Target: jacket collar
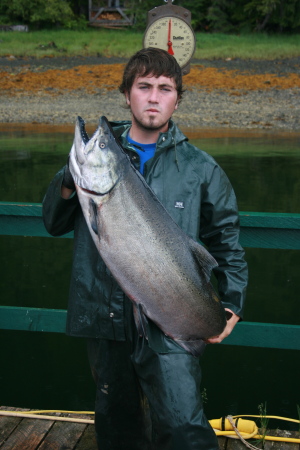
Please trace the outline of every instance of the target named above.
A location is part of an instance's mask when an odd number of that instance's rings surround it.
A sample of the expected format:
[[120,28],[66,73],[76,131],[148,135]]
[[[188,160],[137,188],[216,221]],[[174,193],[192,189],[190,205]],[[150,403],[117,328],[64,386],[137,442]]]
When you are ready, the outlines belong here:
[[[178,144],[183,141],[187,141],[188,139],[181,131],[174,122],[170,119],[168,131],[164,133],[160,133],[157,143],[157,152],[164,150],[168,148]],[[123,147],[128,147],[127,134],[131,126],[131,121],[116,121],[114,122],[110,122],[116,137],[119,140]]]

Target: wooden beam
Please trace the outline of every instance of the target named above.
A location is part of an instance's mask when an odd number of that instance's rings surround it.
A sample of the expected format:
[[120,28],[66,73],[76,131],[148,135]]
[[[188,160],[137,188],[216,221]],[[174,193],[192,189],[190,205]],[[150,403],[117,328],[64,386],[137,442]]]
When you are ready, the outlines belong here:
[[[300,249],[300,214],[269,213],[249,212],[240,212],[240,221],[241,225],[240,242],[243,247],[289,249]],[[0,202],[0,235],[7,235],[32,236],[50,237],[45,228],[42,219],[42,205],[37,203],[24,203]],[[60,238],[72,238],[74,233],[70,233]]]
[[[300,350],[300,326],[296,325],[247,322],[242,322],[237,324],[231,335],[222,344],[257,347],[278,348],[285,349]],[[0,329],[15,330],[49,332],[55,332],[64,333],[66,326],[66,316],[67,312],[64,310],[0,306]]]
[[[42,218],[42,204],[38,203],[27,203],[5,202],[0,202],[0,235],[40,237],[52,237],[46,230]],[[74,233],[69,233],[61,237],[64,238],[72,238]]]
[[66,317],[67,313],[66,310],[35,308],[31,308],[8,306],[0,306],[0,329],[29,331],[52,332],[57,332],[64,333],[66,328]]
[[244,247],[288,249],[300,249],[300,214],[274,213],[246,212],[240,212],[240,223],[241,227],[240,238],[241,245]]
[[224,340],[223,344],[230,345],[248,346],[255,347],[273,348],[284,349],[300,350],[300,325],[278,324],[250,322],[239,322],[230,335]]

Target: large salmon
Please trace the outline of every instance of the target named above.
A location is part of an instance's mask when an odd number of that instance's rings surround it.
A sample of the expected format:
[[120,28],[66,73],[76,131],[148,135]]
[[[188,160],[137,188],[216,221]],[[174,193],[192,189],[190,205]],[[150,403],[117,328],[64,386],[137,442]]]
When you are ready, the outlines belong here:
[[143,178],[131,163],[129,158],[115,138],[106,117],[101,117],[99,125],[91,139],[87,136],[83,119],[78,117],[76,124],[74,141],[70,154],[69,162],[82,210],[94,242],[102,258],[116,280],[133,303],[136,323],[139,330],[144,330],[143,323],[148,317],[168,336],[189,352],[195,356],[201,354],[205,345],[203,340],[221,334],[226,324],[224,309],[210,282],[211,269],[218,264],[205,248],[187,236],[173,220]]

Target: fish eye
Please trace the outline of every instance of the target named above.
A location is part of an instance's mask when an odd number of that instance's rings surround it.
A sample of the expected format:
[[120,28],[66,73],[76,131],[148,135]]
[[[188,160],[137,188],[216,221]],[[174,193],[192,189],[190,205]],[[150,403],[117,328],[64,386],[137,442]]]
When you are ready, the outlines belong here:
[[103,149],[105,148],[105,143],[101,142],[100,141],[99,146],[102,150]]

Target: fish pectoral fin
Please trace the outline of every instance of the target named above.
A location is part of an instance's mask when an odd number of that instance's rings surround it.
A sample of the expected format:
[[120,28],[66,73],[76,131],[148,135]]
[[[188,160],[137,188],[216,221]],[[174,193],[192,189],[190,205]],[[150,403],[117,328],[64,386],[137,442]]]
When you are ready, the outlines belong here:
[[148,341],[147,326],[147,318],[143,312],[143,308],[141,304],[135,304],[134,302],[133,306],[133,310],[134,318],[137,329],[139,336],[144,336]]
[[195,357],[197,357],[202,356],[206,347],[206,343],[201,339],[195,340],[190,340],[186,341],[175,339],[175,342]]
[[90,224],[92,229],[96,235],[98,235],[97,218],[97,206],[93,199],[91,198],[89,201],[89,208]]
[[201,245],[195,241],[191,239],[190,238],[190,242],[191,250],[193,254],[195,259],[202,269],[205,276],[206,281],[209,282],[211,277],[211,273],[213,268],[218,266],[217,262],[209,252]]

